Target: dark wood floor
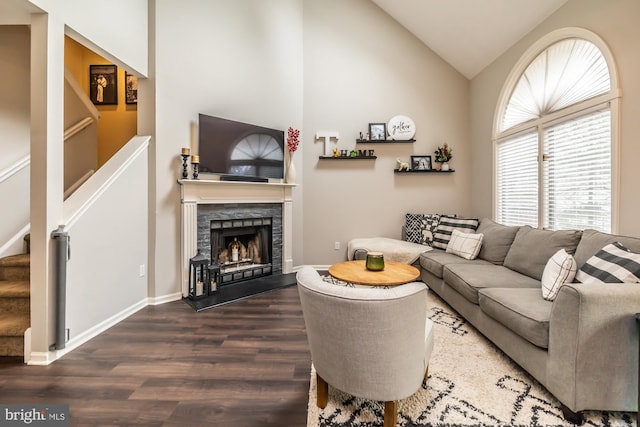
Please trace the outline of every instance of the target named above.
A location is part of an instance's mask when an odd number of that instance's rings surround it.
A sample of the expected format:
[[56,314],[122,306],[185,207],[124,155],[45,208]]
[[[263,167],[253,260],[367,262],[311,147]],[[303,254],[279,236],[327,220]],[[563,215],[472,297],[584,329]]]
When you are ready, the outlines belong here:
[[310,356],[296,285],[197,313],[181,301],[145,308],[49,366],[27,366],[14,359],[0,360],[0,403],[69,403],[72,426],[126,425],[163,426],[270,426],[287,427],[306,426],[310,365]]

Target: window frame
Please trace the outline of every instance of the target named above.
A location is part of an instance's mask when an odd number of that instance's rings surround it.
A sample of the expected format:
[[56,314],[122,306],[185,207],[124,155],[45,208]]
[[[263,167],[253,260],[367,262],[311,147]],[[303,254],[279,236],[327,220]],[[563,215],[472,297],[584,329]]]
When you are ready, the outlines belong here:
[[[525,51],[509,74],[501,90],[494,115],[492,137],[493,161],[492,188],[492,217],[497,219],[498,209],[498,179],[497,166],[498,144],[505,139],[534,130],[538,132],[538,152],[543,153],[543,136],[544,128],[599,109],[608,104],[611,112],[611,233],[618,233],[619,217],[619,183],[620,179],[619,166],[619,124],[620,92],[618,75],[614,60],[609,48],[603,40],[593,32],[578,27],[572,27],[556,30],[541,38]],[[611,88],[609,92],[569,106],[536,119],[527,121],[516,125],[504,131],[500,131],[501,122],[508,106],[512,94],[520,78],[534,59],[553,44],[569,38],[583,39],[594,44],[601,52],[607,64],[610,76]],[[538,191],[538,223],[542,225],[544,217],[543,191]],[[542,184],[543,165],[539,153],[538,160],[538,184]]]

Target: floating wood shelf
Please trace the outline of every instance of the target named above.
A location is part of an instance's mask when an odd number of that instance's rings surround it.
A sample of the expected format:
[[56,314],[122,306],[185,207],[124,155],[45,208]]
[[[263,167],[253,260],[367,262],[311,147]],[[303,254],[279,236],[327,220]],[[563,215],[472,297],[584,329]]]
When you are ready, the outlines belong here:
[[414,173],[446,173],[444,174],[456,172],[455,171],[451,169],[447,171],[429,170],[408,170],[410,171],[403,170],[401,171],[397,169],[394,169],[394,173],[398,174],[402,174],[409,173],[407,174]]
[[357,156],[353,157],[349,156],[336,156],[338,157],[330,156],[319,156],[320,161],[321,160],[370,160],[375,159],[378,157],[376,156]]
[[384,144],[405,143],[413,143],[417,140],[414,139],[404,140],[395,140],[391,139],[385,140],[374,140],[356,139],[356,143],[378,144]]

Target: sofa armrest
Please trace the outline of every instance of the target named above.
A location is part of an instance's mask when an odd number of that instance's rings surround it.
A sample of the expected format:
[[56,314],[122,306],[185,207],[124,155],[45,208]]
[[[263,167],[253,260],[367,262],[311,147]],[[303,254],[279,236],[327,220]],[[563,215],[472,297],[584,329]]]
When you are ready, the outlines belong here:
[[600,410],[636,410],[637,404],[638,352],[638,328],[634,315],[640,311],[640,285],[628,283],[620,284],[602,284],[592,285],[576,283],[562,286],[552,308],[549,330],[549,358],[547,374],[548,389],[572,410],[576,412],[587,409]]

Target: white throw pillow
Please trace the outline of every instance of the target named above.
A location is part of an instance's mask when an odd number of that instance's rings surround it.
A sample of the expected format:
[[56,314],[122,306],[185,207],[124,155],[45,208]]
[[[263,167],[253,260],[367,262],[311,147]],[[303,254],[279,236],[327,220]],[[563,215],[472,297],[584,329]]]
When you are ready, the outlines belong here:
[[564,284],[572,282],[576,274],[577,266],[575,259],[563,249],[560,249],[549,259],[546,265],[541,279],[542,287],[542,295],[545,300],[552,301],[556,298],[560,288]]
[[447,253],[451,253],[470,260],[475,259],[479,253],[484,235],[482,233],[478,234],[465,233],[455,229],[451,232],[451,237],[447,245],[446,250]]

